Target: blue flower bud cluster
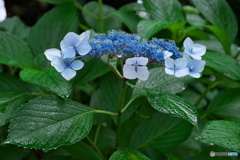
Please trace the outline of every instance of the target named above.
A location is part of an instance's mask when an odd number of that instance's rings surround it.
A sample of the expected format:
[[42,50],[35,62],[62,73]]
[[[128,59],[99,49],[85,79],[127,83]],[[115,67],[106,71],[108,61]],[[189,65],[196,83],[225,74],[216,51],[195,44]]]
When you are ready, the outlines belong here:
[[89,43],[92,48],[90,52],[87,55],[91,57],[100,57],[104,54],[116,55],[116,56],[125,58],[126,57],[147,57],[151,62],[164,63],[164,52],[166,51],[174,53],[170,56],[174,59],[179,58],[181,57],[179,52],[179,48],[176,46],[175,42],[170,40],[168,41],[163,39],[159,39],[155,38],[151,40],[142,39],[138,36],[135,34],[131,34],[123,32],[112,30],[114,31],[110,31],[106,34],[94,34],[89,42]]

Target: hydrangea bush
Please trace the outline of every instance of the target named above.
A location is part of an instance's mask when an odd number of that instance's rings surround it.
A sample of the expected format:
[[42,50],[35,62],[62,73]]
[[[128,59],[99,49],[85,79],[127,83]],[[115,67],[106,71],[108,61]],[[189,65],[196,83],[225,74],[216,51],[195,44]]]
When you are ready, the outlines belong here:
[[[236,156],[240,151],[239,84],[240,76],[240,65],[238,61],[240,51],[236,39],[238,26],[235,15],[225,0],[192,0],[192,6],[184,6],[178,0],[145,0],[127,4],[117,10],[99,0],[89,2],[85,4],[75,0],[40,0],[56,5],[53,9],[44,14],[33,27],[28,28],[16,17],[10,17],[0,23],[0,113],[1,137],[0,156],[4,159],[41,159],[48,160],[53,159],[116,160],[142,160],[210,158],[210,152],[232,152]],[[20,33],[17,29],[22,25]],[[4,7],[0,0],[0,7]]]

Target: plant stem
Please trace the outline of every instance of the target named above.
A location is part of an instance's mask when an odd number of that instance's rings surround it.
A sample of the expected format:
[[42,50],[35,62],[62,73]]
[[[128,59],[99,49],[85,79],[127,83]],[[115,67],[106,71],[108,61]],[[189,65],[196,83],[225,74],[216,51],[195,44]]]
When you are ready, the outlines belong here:
[[92,146],[97,152],[101,157],[103,160],[105,160],[105,159],[102,153],[99,148],[95,145],[91,139],[87,136],[88,137],[86,137],[89,142]]
[[99,15],[98,19],[99,17],[99,30],[100,32],[104,32],[104,28],[103,17],[103,4],[102,0],[98,0]]
[[218,81],[212,83],[210,83],[201,96],[200,96],[195,104],[196,107],[198,107],[198,106],[202,100],[210,90],[218,84]]
[[108,115],[118,116],[119,114],[120,113],[115,113],[107,111],[101,110],[94,110],[93,112],[97,113],[110,114]]
[[94,144],[96,145],[98,137],[100,131],[101,125],[98,125],[96,131],[94,139]]
[[121,131],[121,120],[122,112],[121,112],[124,102],[126,90],[127,86],[125,81],[123,80],[122,88],[121,90],[118,106],[118,112],[119,116],[118,114],[117,125],[116,140],[116,148],[120,147],[119,146]]

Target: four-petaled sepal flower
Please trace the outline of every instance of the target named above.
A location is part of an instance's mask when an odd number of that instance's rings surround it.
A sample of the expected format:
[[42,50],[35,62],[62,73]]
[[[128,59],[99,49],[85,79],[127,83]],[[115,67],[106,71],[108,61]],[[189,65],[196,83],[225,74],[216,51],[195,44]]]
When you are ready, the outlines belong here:
[[190,56],[194,59],[200,60],[203,58],[201,58],[206,52],[206,46],[199,44],[194,44],[192,40],[189,37],[185,39],[183,44],[184,46],[184,53],[189,55]]
[[140,80],[145,81],[147,80],[149,76],[149,72],[147,67],[146,66],[148,62],[148,58],[142,57],[136,57],[132,58],[128,58],[125,63],[123,67],[123,76],[128,79],[134,79],[138,78]]
[[60,50],[53,48],[54,49],[49,49],[45,51],[45,56],[46,54],[47,59],[51,61],[51,65],[59,72],[60,72],[63,77],[67,80],[69,80],[73,78],[76,74],[76,70],[77,70],[81,69],[84,65],[84,63],[82,61],[78,60],[73,60],[76,58],[63,58],[63,57]]
[[63,54],[63,58],[74,58],[76,55],[76,53],[82,56],[86,55],[91,49],[91,47],[89,43],[88,42],[89,37],[90,33],[90,31],[85,31],[87,32],[83,32],[81,35],[77,35],[76,33],[71,32],[67,33],[67,34],[64,38],[60,43],[60,46]]
[[175,75],[177,77],[183,77],[189,74],[189,71],[187,67],[186,68],[187,64],[187,59],[185,58],[181,58],[174,60],[171,58],[166,58],[165,63],[165,72],[170,75]]
[[195,78],[199,78],[201,76],[200,72],[202,72],[206,63],[205,61],[192,59],[191,58],[187,58],[188,62],[187,63],[187,67],[189,70],[189,75]]

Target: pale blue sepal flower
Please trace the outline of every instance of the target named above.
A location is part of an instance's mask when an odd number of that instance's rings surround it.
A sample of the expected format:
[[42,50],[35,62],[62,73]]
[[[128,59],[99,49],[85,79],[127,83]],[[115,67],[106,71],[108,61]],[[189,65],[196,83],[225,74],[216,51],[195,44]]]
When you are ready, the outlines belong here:
[[168,51],[164,51],[164,59],[168,58],[173,55],[173,53]]
[[132,58],[128,58],[125,63],[123,67],[123,76],[128,79],[134,79],[138,78],[140,80],[145,81],[147,80],[149,76],[149,72],[147,67],[146,66],[148,62],[148,58],[142,57],[136,57]]
[[187,62],[188,60],[187,67],[189,70],[189,75],[195,78],[199,78],[201,75],[200,73],[202,72],[206,63],[205,61],[192,59],[190,57],[189,59],[188,57]]
[[4,4],[4,0],[0,0],[0,22],[4,21],[5,20],[7,16],[6,9]]
[[189,71],[187,67],[186,68],[187,64],[187,59],[185,58],[181,58],[174,60],[171,58],[166,58],[165,63],[165,72],[170,75],[175,75],[177,77],[183,77],[189,74]]
[[67,34],[64,38],[60,43],[61,49],[62,49],[63,57],[64,58],[72,58],[76,56],[76,53],[82,56],[86,55],[91,49],[91,47],[88,42],[89,37],[90,33],[90,31],[85,31],[87,32],[83,32],[81,35],[77,35],[76,33],[71,32],[67,33]]
[[84,63],[82,61],[78,60],[74,60],[74,58],[66,58],[64,59],[62,55],[60,50],[56,49],[52,48],[54,49],[49,49],[45,51],[45,56],[46,54],[47,59],[51,61],[51,65],[59,72],[60,72],[63,77],[67,80],[69,80],[73,78],[76,74],[76,70],[77,70],[81,69],[84,65]]
[[201,58],[206,52],[206,46],[199,44],[194,44],[192,40],[189,37],[185,39],[183,44],[184,46],[184,53],[188,54],[190,56],[195,59],[199,60],[203,59]]

